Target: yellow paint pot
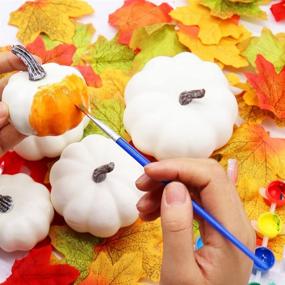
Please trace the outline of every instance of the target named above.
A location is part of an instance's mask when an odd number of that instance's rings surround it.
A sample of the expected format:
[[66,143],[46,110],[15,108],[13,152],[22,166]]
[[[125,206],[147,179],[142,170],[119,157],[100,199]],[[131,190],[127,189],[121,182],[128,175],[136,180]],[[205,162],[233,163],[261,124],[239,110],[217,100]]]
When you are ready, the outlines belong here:
[[282,229],[282,223],[281,218],[277,214],[269,212],[265,212],[258,217],[257,224],[258,230],[261,235],[270,239],[274,238],[280,234]]

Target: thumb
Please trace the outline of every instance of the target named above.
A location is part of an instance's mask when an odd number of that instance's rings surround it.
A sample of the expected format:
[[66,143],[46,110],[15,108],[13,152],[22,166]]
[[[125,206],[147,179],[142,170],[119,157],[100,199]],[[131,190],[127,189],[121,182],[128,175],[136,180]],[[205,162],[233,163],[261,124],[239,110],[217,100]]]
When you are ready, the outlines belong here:
[[161,204],[161,218],[163,234],[163,247],[164,245],[161,279],[161,285],[180,284],[199,284],[191,282],[197,282],[199,269],[195,260],[194,253],[192,231],[193,212],[192,208],[191,199],[187,188],[182,183],[172,182],[165,187]]

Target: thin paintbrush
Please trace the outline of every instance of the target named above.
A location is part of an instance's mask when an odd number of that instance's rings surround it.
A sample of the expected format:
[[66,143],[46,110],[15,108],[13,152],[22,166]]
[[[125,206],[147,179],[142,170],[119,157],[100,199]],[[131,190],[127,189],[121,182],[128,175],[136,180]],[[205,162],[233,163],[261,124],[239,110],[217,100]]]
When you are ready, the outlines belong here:
[[[225,228],[210,214],[204,209],[196,202],[192,200],[192,204],[194,212],[199,216],[205,220],[223,236],[227,239],[239,249],[246,255],[254,262],[256,268],[257,268],[261,271],[266,271],[270,269],[268,264],[258,257],[247,247],[233,235]],[[102,122],[91,115],[85,107],[81,106],[75,106],[80,110],[94,123],[124,150],[131,156],[140,164],[144,167],[145,166],[151,162],[146,158],[126,141]]]

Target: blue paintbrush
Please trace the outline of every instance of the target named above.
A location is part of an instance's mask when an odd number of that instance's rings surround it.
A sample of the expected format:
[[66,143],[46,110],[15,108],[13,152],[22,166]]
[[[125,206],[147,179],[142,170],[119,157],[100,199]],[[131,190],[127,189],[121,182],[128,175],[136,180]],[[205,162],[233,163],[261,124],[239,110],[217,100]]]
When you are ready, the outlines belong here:
[[[257,268],[261,271],[265,271],[269,270],[271,266],[264,261],[258,257],[247,247],[233,235],[225,228],[210,214],[204,209],[196,202],[192,200],[192,204],[194,212],[199,216],[205,220],[223,236],[227,239],[239,249],[253,261],[256,268]],[[126,141],[106,125],[102,122],[91,115],[85,107],[81,106],[75,106],[80,110],[94,123],[106,134],[124,150],[140,164],[144,167],[145,166],[151,162],[139,152]]]

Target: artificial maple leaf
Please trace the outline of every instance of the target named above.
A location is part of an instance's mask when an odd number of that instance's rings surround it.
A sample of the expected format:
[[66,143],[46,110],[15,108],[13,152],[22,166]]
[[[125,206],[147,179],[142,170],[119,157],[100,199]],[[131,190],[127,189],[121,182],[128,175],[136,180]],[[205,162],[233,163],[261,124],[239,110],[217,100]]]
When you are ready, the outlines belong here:
[[118,42],[124,44],[128,44],[131,38],[132,34],[135,29],[159,23],[167,23],[171,22],[171,18],[168,14],[173,9],[166,3],[164,3],[159,6],[147,1],[143,0],[126,0],[123,6],[117,10],[109,16],[109,23],[115,27],[119,28],[119,33]]
[[77,278],[77,283],[81,281],[88,276],[90,264],[93,262],[95,256],[93,248],[100,240],[92,235],[88,234],[77,233],[66,226],[52,226],[49,235],[51,239],[51,243],[57,251],[63,255],[63,259],[57,261],[57,263],[66,263],[72,265],[80,271],[80,275],[78,279]]
[[43,34],[42,34],[38,37],[41,37],[44,42],[44,47],[45,45],[46,50],[50,50],[61,44],[62,44],[64,43],[57,40],[51,40],[47,35]]
[[201,5],[203,5],[207,7],[211,10],[211,14],[214,16],[224,19],[226,19],[230,18],[235,15],[246,16],[266,19],[266,13],[262,11],[259,7],[261,3],[261,1],[257,0],[252,1],[249,3],[244,3],[240,1],[238,2],[234,2],[227,0],[201,0]]
[[[282,261],[282,260],[284,257],[284,250],[285,242],[285,238],[284,234],[283,236],[280,235],[275,238],[270,240],[269,241],[268,247],[273,251],[275,256],[277,260]],[[284,221],[285,216],[284,215],[282,221]]]
[[275,20],[279,22],[280,21],[285,20],[285,0],[282,0],[281,2],[274,4],[271,6],[271,11],[275,19]]
[[263,56],[259,55],[256,61],[257,70],[257,74],[250,73],[246,73],[247,80],[256,91],[255,95],[257,99],[256,105],[261,109],[271,111],[277,118],[281,119],[285,119],[285,67],[280,73],[276,73],[275,69],[273,64],[267,61]]
[[268,118],[268,115],[266,113],[266,112],[255,106],[248,105],[244,100],[244,95],[242,94],[237,96],[236,96],[239,108],[239,115],[245,122],[250,123],[259,124],[261,123]]
[[[81,58],[84,53],[91,43],[95,30],[92,24],[89,24],[75,23],[75,32],[73,37],[72,40],[73,45],[77,48],[73,56],[73,65],[81,65],[85,64],[84,60]],[[52,40],[46,35],[40,35],[44,42],[46,50],[50,50],[63,43],[61,42],[56,40]]]
[[63,285],[68,285],[72,284],[76,280],[79,275],[79,271],[71,266],[64,264],[50,264],[50,259],[52,251],[52,247],[49,245],[38,248],[32,249],[27,256],[20,260],[16,260],[12,268],[12,275],[1,285],[21,285],[25,284],[42,285],[58,284]]
[[94,44],[90,45],[82,55],[81,59],[90,64],[96,72],[100,74],[106,69],[117,69],[126,70],[130,69],[135,55],[133,51],[127,47],[118,43],[116,38],[109,41],[101,35]]
[[235,74],[229,73],[231,74],[227,74],[227,77],[231,86],[238,88],[242,92],[236,96],[239,108],[239,115],[245,122],[258,124],[266,122],[269,123],[273,121],[277,125],[281,127],[285,127],[285,120],[280,119],[276,118],[272,112],[265,110],[260,109],[257,105],[259,104],[257,99],[255,90],[247,83],[241,82],[239,77]]
[[76,51],[73,57],[73,65],[83,64],[81,57],[87,49],[90,44],[91,44],[93,36],[95,32],[95,30],[92,24],[86,24],[76,23],[76,27],[74,36],[72,41],[76,48]]
[[75,18],[94,13],[92,7],[87,3],[81,0],[37,0],[35,1],[28,1],[17,10],[11,13],[10,17],[9,24],[19,27],[17,37],[22,43],[27,44],[33,41],[42,33],[44,33],[48,35],[51,40],[58,40],[65,43],[72,43],[72,39],[75,31],[75,25],[70,18]]
[[232,37],[236,39],[239,39],[244,31],[244,28],[238,25],[238,17],[232,17],[231,19],[225,20],[220,19],[211,15],[209,10],[205,7],[201,6],[197,0],[188,1],[190,6],[179,7],[174,10],[170,12],[171,17],[185,25],[194,25],[200,27],[198,36],[203,44],[218,44],[222,38],[228,37]]
[[285,178],[285,140],[283,139],[271,138],[269,135],[261,125],[251,124],[243,124],[235,131],[231,139],[226,146],[216,152],[216,154],[220,154],[222,157],[221,163],[226,166],[228,159],[237,159],[239,172],[238,183],[237,183],[240,196],[244,203],[254,201],[260,187],[263,187],[273,180]]
[[253,37],[250,41],[246,49],[241,54],[246,57],[252,66],[255,67],[256,58],[259,54],[264,56],[267,60],[274,64],[275,68],[279,71],[284,67],[285,63],[285,42],[280,35],[273,35],[269,29],[263,28],[262,32],[260,37]]
[[31,43],[26,47],[31,53],[40,57],[44,63],[54,62],[63,65],[71,65],[73,56],[76,50],[75,46],[73,45],[65,44],[61,44],[57,46],[50,50],[46,50],[46,48],[43,40],[41,37],[37,37],[35,41]]
[[[130,142],[130,137],[127,133],[124,127],[123,122],[123,113],[125,109],[124,90],[129,78],[124,72],[117,70],[107,70],[102,73],[102,88],[90,88],[91,113],[97,118],[101,120],[105,123],[112,129],[123,137]],[[106,136],[106,134],[94,124],[90,123],[85,130],[84,136],[97,133]]]
[[103,243],[95,247],[95,251],[97,256],[103,252],[107,254],[110,258],[113,264],[119,260],[123,256],[128,253],[137,252],[142,252],[142,265],[144,273],[142,277],[146,277],[147,279],[155,282],[159,281],[162,258],[161,244],[162,238],[161,228],[159,219],[153,222],[143,222],[139,220],[134,224],[132,226],[120,229],[118,233],[112,237],[105,239]]
[[168,25],[164,25],[159,27],[157,25],[153,28],[151,26],[144,28],[137,29],[134,33],[132,38],[130,42],[130,47],[135,50],[138,49],[141,51],[135,56],[133,63],[133,71],[137,72],[151,59],[157,56],[174,56],[181,52],[186,51],[186,49],[178,40],[177,35],[173,27]]
[[19,156],[16,152],[15,152],[10,151],[5,153],[1,158],[0,156],[0,167],[4,166],[3,167],[3,174],[7,174],[12,175],[19,173],[23,173],[27,174],[33,178],[33,180],[39,183],[45,184],[44,182],[45,176],[48,171],[48,166],[49,162],[53,159],[45,158],[44,159],[37,161],[28,161]]
[[117,262],[113,264],[109,257],[104,253],[99,254],[96,260],[91,266],[89,276],[79,285],[118,285],[122,284],[127,285],[133,285],[137,283],[143,274],[142,265],[142,253],[138,252],[128,253],[123,255]]
[[184,27],[182,24],[178,33],[178,38],[181,43],[186,46],[195,54],[205,61],[213,61],[213,62],[217,61],[222,63],[223,65],[232,66],[236,68],[246,67],[248,64],[247,60],[240,55],[240,51],[237,46],[239,41],[232,38],[223,38],[218,45],[204,45],[198,37],[199,28],[192,26]]
[[79,71],[80,71],[84,78],[88,86],[100,88],[99,87],[103,86],[102,85],[102,81],[99,75],[97,75],[94,71],[91,66],[85,65],[80,65],[76,66]]

